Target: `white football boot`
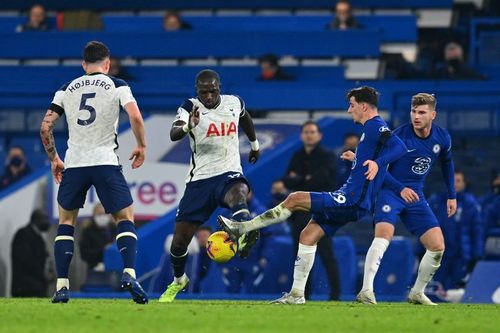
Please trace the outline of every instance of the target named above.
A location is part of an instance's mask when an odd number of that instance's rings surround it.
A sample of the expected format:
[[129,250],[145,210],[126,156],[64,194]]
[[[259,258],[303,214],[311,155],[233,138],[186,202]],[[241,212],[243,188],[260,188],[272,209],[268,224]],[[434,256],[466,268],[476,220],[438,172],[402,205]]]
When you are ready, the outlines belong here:
[[408,296],[408,302],[412,304],[416,304],[427,305],[436,306],[437,304],[433,302],[422,292],[416,292],[412,290],[411,290]]
[[270,302],[270,304],[291,304],[289,305],[305,304],[306,302],[304,296],[294,296],[290,294],[292,293],[283,293],[283,296],[277,299]]
[[376,305],[377,303],[374,292],[372,290],[364,289],[366,290],[361,290],[358,294],[356,298],[356,301],[360,303],[365,304]]

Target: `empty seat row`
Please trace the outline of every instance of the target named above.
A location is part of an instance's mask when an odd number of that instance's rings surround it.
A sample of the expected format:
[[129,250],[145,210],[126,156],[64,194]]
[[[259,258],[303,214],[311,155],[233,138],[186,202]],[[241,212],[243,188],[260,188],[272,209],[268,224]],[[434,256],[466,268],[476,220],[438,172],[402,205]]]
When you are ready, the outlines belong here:
[[[58,0],[45,0],[40,2],[49,9],[53,10],[76,9],[117,10],[148,10],[171,9],[206,9],[210,10],[225,9],[249,9],[253,10],[272,9],[287,9],[291,10],[304,9],[329,9],[334,5],[334,1],[330,0],[296,0],[292,1],[286,0],[254,0],[250,1],[240,0],[229,1],[225,0],[186,0],[182,1],[170,0],[143,1],[129,0],[111,0],[107,1],[95,0],[88,0],[84,2],[70,1],[62,2]],[[453,4],[453,0],[401,0],[397,1],[391,0],[351,0],[353,7],[358,8],[387,9],[416,8],[451,8]],[[27,9],[31,7],[34,2],[30,0],[17,0],[15,1],[6,1],[0,2],[0,10],[12,10]]]
[[[333,18],[328,15],[282,16],[190,16],[183,16],[183,20],[191,26],[192,30],[221,32],[234,31],[257,31],[261,32],[288,31],[323,31]],[[382,31],[382,42],[415,42],[417,38],[417,28],[416,15],[386,15],[368,16],[364,15],[355,17],[362,27]],[[159,32],[163,31],[162,16],[103,15],[104,32]],[[25,18],[8,16],[0,18],[0,31],[14,31],[16,27],[24,22]]]

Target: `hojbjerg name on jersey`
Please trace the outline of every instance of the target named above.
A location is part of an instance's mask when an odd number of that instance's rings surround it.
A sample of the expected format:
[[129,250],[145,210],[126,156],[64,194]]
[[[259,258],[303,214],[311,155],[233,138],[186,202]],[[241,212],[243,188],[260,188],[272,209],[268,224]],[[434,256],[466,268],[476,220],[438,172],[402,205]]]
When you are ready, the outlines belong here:
[[68,86],[67,90],[72,93],[76,91],[78,89],[82,87],[90,86],[94,86],[104,88],[105,90],[109,90],[112,86],[112,83],[110,83],[100,79],[82,79],[82,80],[75,82]]

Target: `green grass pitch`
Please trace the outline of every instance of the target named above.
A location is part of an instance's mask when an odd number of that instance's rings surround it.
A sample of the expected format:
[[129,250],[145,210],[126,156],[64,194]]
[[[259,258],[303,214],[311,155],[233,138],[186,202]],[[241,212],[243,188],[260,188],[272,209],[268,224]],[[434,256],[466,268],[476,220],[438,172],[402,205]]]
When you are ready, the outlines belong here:
[[311,302],[301,306],[270,305],[263,302],[243,301],[190,301],[180,300],[170,304],[163,304],[153,301],[147,305],[137,305],[127,300],[73,299],[67,304],[51,304],[48,299],[5,299],[0,299],[0,333],[25,333],[62,332],[66,333],[135,332],[182,332],[217,333],[236,332],[240,333],[255,332],[298,332],[305,333],[328,332],[347,332],[351,333],[374,332],[451,332],[455,333],[464,332],[500,332],[500,305],[457,305],[443,304],[436,307],[415,306],[403,303],[381,303],[375,307],[347,302]]

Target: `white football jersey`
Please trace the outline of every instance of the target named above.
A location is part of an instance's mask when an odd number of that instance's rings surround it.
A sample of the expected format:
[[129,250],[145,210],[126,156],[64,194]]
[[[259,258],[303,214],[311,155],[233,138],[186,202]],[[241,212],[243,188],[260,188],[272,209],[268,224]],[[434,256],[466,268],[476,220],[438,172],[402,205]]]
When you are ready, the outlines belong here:
[[200,117],[199,124],[188,133],[190,144],[192,151],[190,168],[185,182],[195,181],[212,177],[228,172],[242,172],[239,149],[238,127],[239,123],[239,118],[245,114],[245,107],[244,103],[238,96],[230,95],[221,95],[221,100],[219,105],[213,109],[208,109],[196,98],[187,99],[182,106],[178,109],[176,117],[174,121],[181,120],[188,123],[189,119],[189,112],[191,112],[194,106],[198,106]]
[[66,84],[56,92],[50,108],[61,116],[65,113],[69,132],[68,147],[64,161],[66,168],[106,165],[119,165],[119,161],[115,151],[118,147],[117,136],[117,129],[120,107],[135,101],[130,89],[125,81],[100,73],[94,73],[89,75],[84,75]]

